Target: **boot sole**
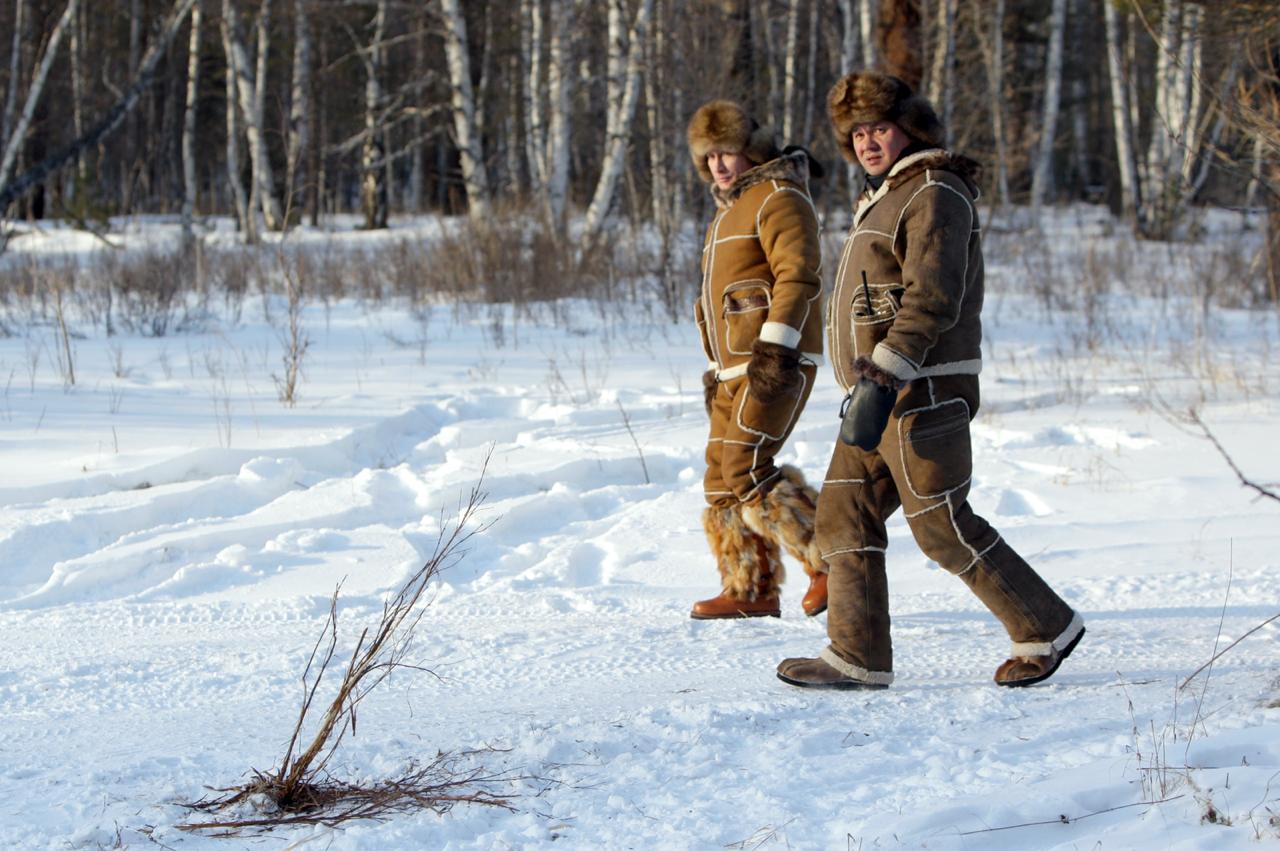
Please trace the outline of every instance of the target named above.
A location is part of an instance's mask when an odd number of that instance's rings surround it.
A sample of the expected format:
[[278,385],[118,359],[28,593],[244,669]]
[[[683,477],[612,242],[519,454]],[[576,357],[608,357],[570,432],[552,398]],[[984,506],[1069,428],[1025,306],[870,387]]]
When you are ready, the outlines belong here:
[[782,613],[778,612],[744,613],[740,612],[726,614],[706,615],[691,613],[689,618],[700,620],[735,619],[744,619],[766,617],[780,618]]
[[1041,682],[1052,676],[1070,655],[1085,634],[1086,629],[1082,628],[1075,638],[1064,648],[1055,664],[1043,674],[1037,677],[1013,681],[997,682],[997,685],[1005,687],[1023,687],[1033,685]]
[[827,611],[828,607],[827,605],[823,605],[822,607],[815,610],[814,611],[804,610],[804,614],[808,617],[815,617]]
[[827,683],[816,683],[797,680],[786,676],[778,671],[777,678],[790,685],[802,688],[849,691],[860,690],[881,690],[888,689],[887,685],[860,682],[851,680],[835,681]]

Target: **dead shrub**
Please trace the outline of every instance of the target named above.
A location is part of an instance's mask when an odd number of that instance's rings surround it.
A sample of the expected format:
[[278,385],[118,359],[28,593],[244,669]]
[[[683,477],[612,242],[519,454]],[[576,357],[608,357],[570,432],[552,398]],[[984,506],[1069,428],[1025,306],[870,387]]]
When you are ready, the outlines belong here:
[[[428,603],[423,597],[436,575],[459,560],[467,541],[484,530],[471,525],[485,497],[477,483],[453,524],[443,526],[432,555],[385,604],[376,627],[363,629],[345,664],[337,665],[339,587],[332,596],[327,619],[301,675],[303,700],[279,766],[270,772],[252,770],[252,779],[240,785],[213,790],[221,794],[183,805],[201,814],[254,808],[256,815],[180,824],[178,828],[192,832],[218,831],[220,835],[237,835],[242,831],[305,824],[333,825],[354,819],[382,819],[399,812],[425,808],[443,812],[461,801],[511,809],[511,796],[491,791],[490,784],[519,778],[469,765],[468,759],[482,752],[439,753],[427,764],[410,763],[400,776],[376,782],[354,783],[332,777],[327,768],[347,734],[355,735],[359,706],[379,684],[398,669],[426,670],[406,661]],[[309,740],[304,732],[320,711],[321,687],[335,670],[340,679]]]

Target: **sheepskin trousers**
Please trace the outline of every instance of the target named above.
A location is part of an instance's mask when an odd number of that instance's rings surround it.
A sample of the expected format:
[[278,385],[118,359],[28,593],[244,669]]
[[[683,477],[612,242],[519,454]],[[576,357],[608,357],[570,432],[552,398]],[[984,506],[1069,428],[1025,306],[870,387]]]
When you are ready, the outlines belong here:
[[837,441],[819,499],[816,526],[816,547],[829,569],[828,650],[848,666],[847,671],[867,681],[887,682],[892,680],[892,652],[885,559],[887,518],[902,507],[914,538],[925,555],[961,579],[1005,627],[1015,647],[1051,642],[1067,629],[1075,613],[966,501],[973,467],[969,424],[978,402],[977,376],[947,376],[913,380],[900,394],[878,449],[868,452]]
[[760,499],[781,478],[781,471],[773,462],[790,434],[810,394],[817,368],[811,364],[799,368],[801,382],[794,395],[772,404],[763,404],[752,395],[745,375],[718,382],[711,407],[709,432],[705,456],[706,462],[704,489],[706,500],[711,506],[726,507],[740,503],[748,504]]
[[816,368],[811,366],[800,368],[801,383],[795,395],[773,405],[762,405],[752,397],[745,376],[718,383],[712,405],[705,485],[708,508],[703,518],[709,545],[717,561],[723,592],[732,599],[753,600],[776,595],[785,575],[779,552],[785,549],[811,576],[826,571],[817,551],[815,528],[818,495],[795,466],[776,466],[773,460],[789,435],[809,394]]

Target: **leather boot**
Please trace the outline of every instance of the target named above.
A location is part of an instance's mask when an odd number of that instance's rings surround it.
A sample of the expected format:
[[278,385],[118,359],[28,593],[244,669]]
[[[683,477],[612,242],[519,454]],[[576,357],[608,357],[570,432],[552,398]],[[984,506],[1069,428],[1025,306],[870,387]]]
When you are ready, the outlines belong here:
[[1015,687],[1029,686],[1041,682],[1054,674],[1064,660],[1070,655],[1086,632],[1082,620],[1076,613],[1067,628],[1055,639],[1042,645],[1027,644],[1015,646],[1015,654],[999,666],[993,677],[999,686]]
[[815,573],[810,575],[810,584],[802,600],[802,608],[805,614],[810,617],[816,616],[827,610],[828,604],[827,581],[828,573]]

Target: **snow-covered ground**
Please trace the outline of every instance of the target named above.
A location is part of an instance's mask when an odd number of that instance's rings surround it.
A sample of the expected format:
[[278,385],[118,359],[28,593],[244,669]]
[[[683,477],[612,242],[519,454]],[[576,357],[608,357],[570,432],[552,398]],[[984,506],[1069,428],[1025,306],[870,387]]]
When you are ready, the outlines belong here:
[[[262,841],[213,839],[177,830],[190,814],[177,805],[276,765],[297,713],[300,674],[341,579],[340,646],[349,649],[389,592],[420,565],[487,460],[485,530],[437,584],[410,660],[439,675],[401,671],[371,695],[331,771],[342,779],[378,778],[443,751],[496,747],[474,763],[522,777],[493,787],[514,796],[515,813],[475,806],[282,832],[280,847],[379,848],[1211,849],[1248,848],[1280,842],[1280,621],[1255,631],[1182,690],[1179,684],[1218,651],[1280,611],[1280,506],[1245,489],[1209,441],[1176,419],[1191,404],[1251,480],[1280,481],[1277,313],[1215,310],[1206,318],[1191,297],[1120,285],[1098,296],[1093,323],[1026,284],[1027,264],[990,256],[983,403],[975,428],[975,504],[1085,617],[1089,634],[1057,675],[1035,689],[1001,690],[990,679],[1009,642],[963,585],[924,559],[895,517],[889,559],[898,680],[886,693],[806,693],[775,679],[776,662],[823,647],[826,621],[801,615],[797,578],[786,587],[782,619],[692,622],[687,607],[717,588],[701,529],[702,361],[691,327],[635,318],[625,306],[567,305],[544,321],[483,308],[416,311],[346,302],[306,310],[309,346],[297,407],[275,401],[281,337],[256,304],[236,323],[164,338],[108,337],[89,327],[75,343],[76,386],[63,386],[51,327],[0,340],[0,799],[2,848],[237,847]],[[840,394],[826,371],[783,457],[820,482],[835,433]],[[1072,214],[1047,229],[1049,245],[1104,244],[1096,215]],[[79,249],[64,232],[16,239],[8,254]],[[1151,272],[1186,260],[1171,249],[1153,253]],[[993,246],[1039,237],[992,234]]]

